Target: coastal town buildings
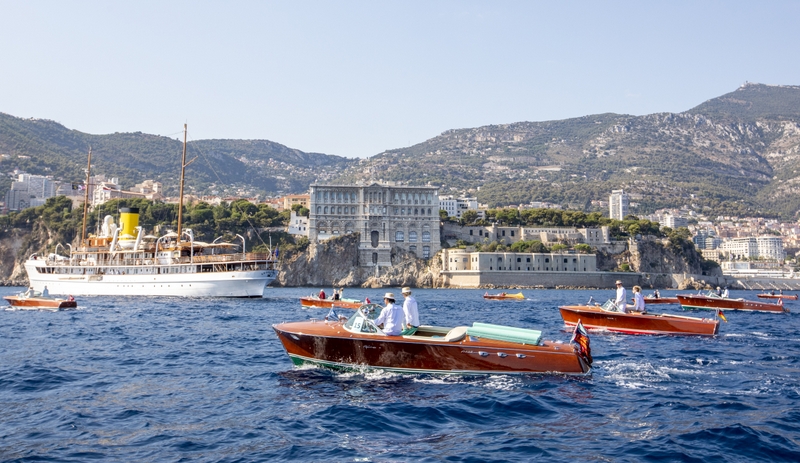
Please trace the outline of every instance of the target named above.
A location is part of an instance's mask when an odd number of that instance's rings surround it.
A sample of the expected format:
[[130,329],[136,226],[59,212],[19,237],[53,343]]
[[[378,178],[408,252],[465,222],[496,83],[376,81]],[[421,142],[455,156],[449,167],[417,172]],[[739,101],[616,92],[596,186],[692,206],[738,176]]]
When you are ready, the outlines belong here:
[[19,172],[9,191],[5,194],[5,206],[8,211],[18,211],[30,207],[42,205],[47,199],[55,196],[58,185],[52,178],[47,176],[33,175],[22,172]]
[[368,185],[328,185],[314,184],[310,186],[309,218],[308,223],[309,241],[316,242],[354,232],[360,232],[359,255],[359,266],[391,266],[391,255],[394,250],[401,249],[422,258],[430,258],[440,250],[439,215],[439,201],[437,188],[372,183]]

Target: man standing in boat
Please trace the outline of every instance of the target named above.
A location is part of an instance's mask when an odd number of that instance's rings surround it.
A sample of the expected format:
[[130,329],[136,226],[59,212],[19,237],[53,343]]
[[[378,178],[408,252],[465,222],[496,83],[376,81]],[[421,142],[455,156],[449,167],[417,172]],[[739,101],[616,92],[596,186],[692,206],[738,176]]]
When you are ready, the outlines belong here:
[[412,293],[410,287],[402,287],[401,292],[404,298],[403,310],[405,317],[405,330],[401,333],[404,335],[410,335],[415,333],[420,324],[419,319],[417,300],[411,295]]
[[617,280],[615,284],[616,284],[616,296],[615,303],[619,311],[623,313],[627,313],[626,291],[621,280]]

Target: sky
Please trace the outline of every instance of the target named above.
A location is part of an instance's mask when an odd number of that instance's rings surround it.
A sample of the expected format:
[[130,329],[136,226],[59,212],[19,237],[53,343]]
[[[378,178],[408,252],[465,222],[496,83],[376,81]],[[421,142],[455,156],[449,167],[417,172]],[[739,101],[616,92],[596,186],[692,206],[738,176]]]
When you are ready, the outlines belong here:
[[729,93],[747,81],[775,85],[800,85],[800,1],[657,1],[457,1],[453,0],[351,1],[86,1],[0,0],[0,111],[17,117],[50,119],[84,133],[144,132],[178,138],[186,122],[190,139],[266,139],[303,151],[361,158],[420,143],[447,130],[526,121],[550,121],[608,112],[635,115],[685,111],[707,100]]

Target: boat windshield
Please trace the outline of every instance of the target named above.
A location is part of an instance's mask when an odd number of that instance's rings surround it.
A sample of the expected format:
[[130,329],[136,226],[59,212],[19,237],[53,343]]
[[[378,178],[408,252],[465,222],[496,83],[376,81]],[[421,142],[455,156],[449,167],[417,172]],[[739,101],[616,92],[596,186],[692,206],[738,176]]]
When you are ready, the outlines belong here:
[[614,312],[618,312],[619,311],[617,306],[614,301],[609,299],[601,306],[603,310]]
[[372,322],[378,317],[382,308],[379,304],[365,304],[355,311],[355,312],[347,321],[344,326],[345,329],[352,332],[361,333],[368,333],[383,334],[381,330]]

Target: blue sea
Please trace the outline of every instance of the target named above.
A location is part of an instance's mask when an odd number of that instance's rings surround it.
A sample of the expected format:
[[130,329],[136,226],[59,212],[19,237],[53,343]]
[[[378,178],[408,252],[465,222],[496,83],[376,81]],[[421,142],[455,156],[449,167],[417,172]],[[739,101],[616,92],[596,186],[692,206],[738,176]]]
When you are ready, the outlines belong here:
[[[661,462],[800,461],[800,303],[788,300],[791,314],[729,312],[717,338],[618,335],[605,332],[590,332],[594,366],[590,375],[576,378],[553,375],[463,377],[389,374],[377,372],[337,373],[322,369],[293,367],[270,326],[274,323],[324,317],[326,310],[300,308],[298,297],[318,292],[320,288],[269,288],[264,299],[193,299],[150,297],[78,297],[79,309],[57,312],[0,310],[0,462],[54,461],[201,462],[310,461],[373,462],[657,461]],[[523,290],[527,301],[484,301],[483,290],[445,290],[415,289],[423,324],[462,325],[478,321],[541,329],[545,339],[568,341],[572,333],[562,323],[557,306],[611,298],[614,290]],[[381,289],[345,289],[344,296],[380,300],[386,290],[399,294],[399,288]],[[682,313],[677,305],[650,306],[650,312]],[[755,292],[734,291],[731,296],[756,299]],[[24,289],[4,287],[1,296]],[[695,316],[714,316],[708,312],[695,312]]]

